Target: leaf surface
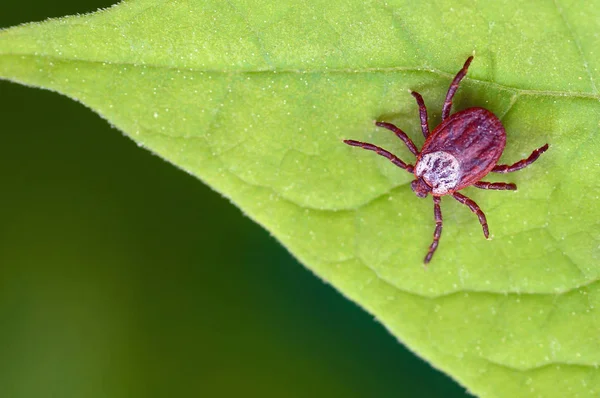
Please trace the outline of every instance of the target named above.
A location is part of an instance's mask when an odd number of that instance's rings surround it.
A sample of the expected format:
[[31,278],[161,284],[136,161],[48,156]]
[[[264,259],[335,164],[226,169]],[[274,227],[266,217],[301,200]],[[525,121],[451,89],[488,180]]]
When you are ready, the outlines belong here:
[[[312,271],[377,317],[404,344],[480,396],[593,396],[600,392],[599,287],[600,233],[599,182],[600,65],[599,2],[531,1],[524,4],[508,1],[489,2],[329,1],[310,0],[301,4],[250,1],[177,1],[131,0],[99,13],[19,26],[0,32],[0,78],[61,92],[85,104],[144,147],[209,184],[266,228]],[[410,163],[413,156],[391,132],[374,127],[374,119],[395,123],[422,146],[417,106],[407,90],[421,91],[429,110],[431,128],[439,123],[442,105],[449,82],[473,50],[477,55],[454,100],[454,110],[482,105],[500,116],[507,130],[507,147],[500,162],[514,163],[548,141],[551,149],[526,170],[485,179],[517,183],[518,192],[464,190],[486,212],[493,240],[484,240],[476,216],[451,198],[442,199],[444,230],[438,251],[428,269],[421,266],[434,229],[431,199],[419,200],[410,189],[411,175],[371,152],[343,145],[342,139],[366,140],[388,149]]]

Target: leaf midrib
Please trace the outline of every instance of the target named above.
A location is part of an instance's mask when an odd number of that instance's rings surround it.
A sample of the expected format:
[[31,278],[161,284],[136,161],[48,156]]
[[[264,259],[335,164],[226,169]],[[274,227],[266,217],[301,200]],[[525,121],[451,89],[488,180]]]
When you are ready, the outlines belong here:
[[[76,62],[88,64],[98,64],[104,66],[117,66],[137,68],[165,70],[180,72],[184,71],[195,73],[239,75],[260,75],[293,74],[310,75],[345,74],[394,73],[398,72],[419,73],[426,73],[452,79],[456,74],[432,68],[388,67],[361,68],[357,69],[347,68],[308,69],[248,70],[234,70],[202,69],[191,67],[178,67],[145,63],[119,62],[67,57],[60,57],[44,54],[39,54],[6,52],[0,54],[0,56],[41,58],[63,62]],[[600,102],[600,94],[572,91],[561,91],[526,89],[515,87],[486,80],[472,78],[467,76],[463,81],[470,82],[499,90],[509,91],[519,95],[546,97],[553,97],[591,99]],[[1,75],[0,79],[5,79]]]

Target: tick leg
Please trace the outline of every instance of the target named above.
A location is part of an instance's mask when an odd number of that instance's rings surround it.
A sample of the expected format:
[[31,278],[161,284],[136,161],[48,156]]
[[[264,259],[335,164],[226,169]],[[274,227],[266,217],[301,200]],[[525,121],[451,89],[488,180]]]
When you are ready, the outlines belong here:
[[460,82],[464,77],[467,73],[468,68],[470,64],[473,59],[473,56],[470,56],[466,61],[463,67],[457,74],[453,80],[448,90],[443,107],[442,112],[442,121],[449,117],[451,109],[453,97],[458,88]]
[[434,207],[434,215],[436,226],[433,236],[433,241],[429,248],[428,252],[424,260],[425,264],[429,263],[433,255],[436,250],[441,236],[442,230],[442,215],[440,206],[441,198],[433,195]]
[[474,186],[481,189],[500,190],[516,190],[517,188],[515,184],[513,183],[508,183],[500,182],[494,183],[482,181],[480,181],[473,184],[473,186]]
[[415,145],[409,137],[400,129],[394,125],[390,123],[384,122],[375,122],[377,126],[385,128],[395,133],[397,137],[401,139],[406,145],[411,152],[417,157],[419,153]]
[[454,198],[461,203],[466,205],[473,212],[478,216],[480,224],[482,225],[483,231],[485,238],[489,238],[489,233],[487,221],[485,215],[480,208],[474,201],[467,197],[457,192],[453,194]]
[[422,132],[425,138],[427,138],[429,134],[428,120],[427,115],[427,110],[422,96],[418,93],[412,90],[411,94],[416,100],[419,107],[419,111],[421,123]]
[[408,171],[410,173],[412,173],[414,169],[413,165],[405,163],[400,159],[391,153],[379,147],[372,144],[358,141],[350,140],[344,140],[343,142],[347,144],[347,145],[360,147],[364,149],[373,151],[382,156],[388,159],[397,166]]
[[521,169],[531,164],[538,159],[540,155],[546,151],[550,147],[546,143],[545,145],[533,151],[531,155],[527,158],[519,161],[511,165],[497,165],[491,170],[492,172],[503,173],[513,172]]

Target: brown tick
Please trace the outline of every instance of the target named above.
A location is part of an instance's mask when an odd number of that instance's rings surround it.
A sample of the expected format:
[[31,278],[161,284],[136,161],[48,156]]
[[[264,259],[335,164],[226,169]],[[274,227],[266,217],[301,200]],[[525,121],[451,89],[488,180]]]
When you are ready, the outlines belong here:
[[346,144],[373,151],[386,158],[399,167],[413,174],[416,179],[412,181],[411,188],[419,198],[425,198],[430,192],[433,198],[436,227],[433,236],[433,241],[424,260],[425,264],[429,263],[438,245],[442,231],[441,196],[450,195],[477,215],[485,237],[490,237],[485,214],[473,200],[457,192],[471,185],[481,189],[506,190],[516,190],[516,185],[512,183],[480,181],[490,172],[505,173],[519,170],[533,163],[550,146],[546,144],[532,152],[530,156],[511,165],[498,165],[497,163],[503,152],[506,142],[506,132],[501,122],[491,111],[477,107],[469,108],[454,114],[450,115],[453,97],[458,88],[460,82],[466,74],[473,57],[472,55],[466,61],[463,67],[454,78],[448,90],[442,110],[442,123],[430,133],[427,118],[427,110],[421,95],[415,91],[411,92],[419,107],[422,132],[426,139],[420,152],[407,134],[393,124],[384,122],[376,122],[377,126],[393,131],[417,158],[415,166],[406,163],[391,153],[373,144],[351,140],[343,140]]

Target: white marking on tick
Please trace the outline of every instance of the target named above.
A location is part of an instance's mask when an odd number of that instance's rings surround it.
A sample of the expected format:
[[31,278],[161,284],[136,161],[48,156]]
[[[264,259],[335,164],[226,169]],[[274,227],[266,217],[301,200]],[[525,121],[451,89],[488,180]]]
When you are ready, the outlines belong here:
[[444,195],[457,186],[461,176],[460,166],[458,160],[452,155],[443,151],[438,151],[423,155],[415,167],[415,175],[424,179],[426,183],[432,187],[432,193],[438,195]]

